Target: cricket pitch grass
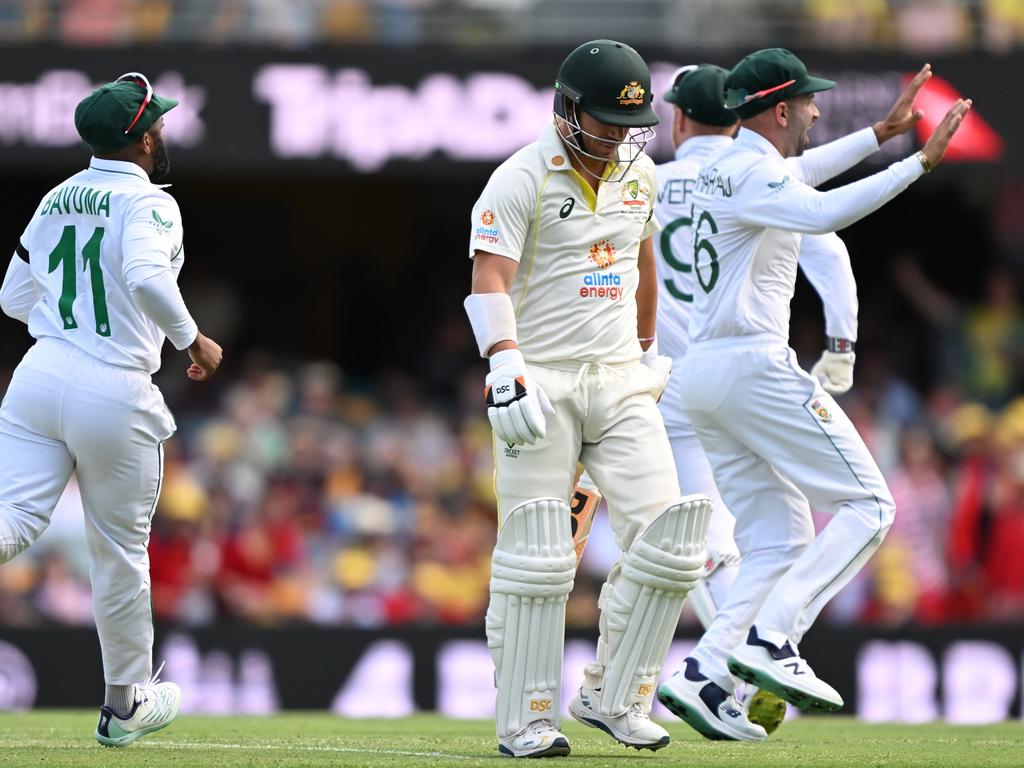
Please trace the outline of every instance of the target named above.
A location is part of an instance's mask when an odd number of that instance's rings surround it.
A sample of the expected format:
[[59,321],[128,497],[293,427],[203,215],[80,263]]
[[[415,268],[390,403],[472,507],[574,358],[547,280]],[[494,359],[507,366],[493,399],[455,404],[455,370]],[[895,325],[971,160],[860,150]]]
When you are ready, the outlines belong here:
[[[336,766],[411,767],[422,766],[497,766],[511,763],[498,755],[491,722],[452,720],[430,714],[395,720],[349,720],[319,712],[285,714],[262,718],[233,717],[227,718],[181,717],[166,729],[123,749],[103,748],[93,739],[97,710],[41,710],[28,713],[0,713],[0,765],[41,767],[50,766],[156,766],[212,768],[242,766]],[[572,744],[572,756],[541,763],[546,766],[577,764],[586,768],[640,766],[778,768],[906,766],[970,768],[974,766],[1024,766],[1024,722],[974,727],[941,724],[909,725],[865,724],[841,717],[809,717],[786,723],[764,744],[742,744],[706,741],[681,723],[669,723],[673,743],[657,753],[628,751],[603,734],[569,720],[562,725]]]

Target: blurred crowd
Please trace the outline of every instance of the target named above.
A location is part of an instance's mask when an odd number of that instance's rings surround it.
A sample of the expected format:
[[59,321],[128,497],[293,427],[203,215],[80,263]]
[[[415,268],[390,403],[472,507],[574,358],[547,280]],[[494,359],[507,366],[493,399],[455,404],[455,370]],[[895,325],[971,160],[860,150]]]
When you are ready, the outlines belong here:
[[[456,318],[442,326],[423,374],[386,373],[369,382],[351,380],[333,363],[318,362],[289,367],[255,354],[197,401],[197,387],[176,389],[180,370],[164,371],[162,382],[177,415],[179,433],[166,447],[165,480],[150,540],[154,608],[159,621],[192,626],[230,620],[275,625],[295,622],[372,627],[405,624],[481,624],[485,610],[495,525],[491,434],[481,403],[482,366],[475,360],[468,325]],[[839,623],[920,624],[1024,620],[1024,396],[1024,313],[1014,278],[998,268],[990,272],[985,295],[974,304],[959,303],[933,284],[912,258],[899,257],[891,274],[902,303],[917,315],[934,347],[921,350],[930,366],[925,387],[910,385],[882,343],[861,345],[854,388],[842,401],[888,478],[898,506],[895,525],[871,564],[830,604],[824,618]],[[0,614],[8,625],[91,622],[87,558],[72,485],[49,531],[35,548],[0,569]],[[567,611],[570,626],[595,626],[599,586],[616,555],[601,512]],[[808,368],[820,350],[818,339],[804,345],[802,327],[793,336]]]
[[432,44],[485,47],[570,42],[607,35],[609,29],[637,45],[694,46],[750,46],[769,40],[776,44],[814,48],[907,50],[915,53],[975,50],[1008,51],[1024,43],[1024,4],[1017,0],[685,0],[644,0],[625,3],[620,0],[0,0],[0,40],[10,43],[50,41],[79,46],[180,43],[304,46],[323,44],[378,43],[393,45]]

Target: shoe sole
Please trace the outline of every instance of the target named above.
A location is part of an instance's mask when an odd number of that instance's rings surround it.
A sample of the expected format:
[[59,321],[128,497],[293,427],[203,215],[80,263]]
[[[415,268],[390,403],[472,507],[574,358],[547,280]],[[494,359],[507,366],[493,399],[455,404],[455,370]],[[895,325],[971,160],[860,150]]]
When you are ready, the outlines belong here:
[[517,755],[510,749],[499,743],[498,750],[503,756],[515,758],[536,758],[559,757],[569,756],[571,749],[567,739],[562,738],[556,738],[549,747],[541,751]]
[[776,695],[768,691],[758,690],[751,700],[747,707],[748,711],[748,720],[760,726],[769,734],[773,733],[784,721],[787,709],[786,702]]
[[129,745],[141,738],[164,728],[172,723],[173,719],[162,724],[132,732],[122,737],[116,738],[104,737],[97,730],[94,734],[96,740],[102,745],[106,747],[124,747]]
[[657,742],[653,743],[638,743],[630,742],[621,738],[617,735],[604,723],[597,719],[592,719],[577,713],[570,706],[570,715],[583,725],[601,730],[610,736],[621,745],[639,750],[643,749],[647,749],[651,751],[656,751],[666,746],[670,743],[670,737],[666,736]]
[[817,696],[807,691],[791,686],[779,681],[769,673],[763,670],[745,663],[733,656],[729,656],[728,661],[729,671],[738,678],[748,683],[770,692],[795,706],[804,712],[831,712],[841,709],[843,705]]
[[659,688],[657,692],[657,698],[667,709],[700,734],[709,740],[722,741],[760,741],[763,739],[745,739],[719,730],[713,727],[697,708],[692,706],[673,694],[670,690]]

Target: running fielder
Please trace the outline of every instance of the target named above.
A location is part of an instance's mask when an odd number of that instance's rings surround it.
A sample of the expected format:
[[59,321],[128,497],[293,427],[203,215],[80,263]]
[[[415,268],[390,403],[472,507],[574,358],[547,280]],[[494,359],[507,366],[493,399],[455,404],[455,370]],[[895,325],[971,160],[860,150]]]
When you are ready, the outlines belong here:
[[583,685],[569,706],[573,717],[627,745],[655,750],[669,743],[669,733],[648,718],[655,686],[685,598],[703,567],[709,500],[704,495],[681,497],[669,444],[654,398],[664,387],[667,370],[654,371],[654,353],[643,354],[654,338],[657,292],[652,237],[658,231],[653,216],[654,165],[642,151],[658,119],[652,108],[648,66],[632,48],[610,40],[594,40],[575,49],[562,64],[557,78],[553,119],[538,141],[519,151],[495,171],[475,207],[469,253],[474,261],[472,291],[465,304],[482,356],[491,358],[485,396],[494,433],[499,526],[494,555],[486,632],[496,669],[498,750],[514,757],[567,755],[571,748],[559,728],[565,601],[573,583],[576,563],[568,502],[578,461],[582,461],[607,494],[611,524],[623,555],[603,586],[597,660],[586,667]]
[[[853,165],[890,137],[908,131],[923,115],[911,108],[916,91],[931,76],[928,64],[917,74],[896,118],[846,137],[848,151],[835,151],[813,171],[796,174],[785,159],[800,156],[808,142],[808,130],[819,115],[812,96],[836,83],[810,76],[798,57],[783,49],[766,49],[744,58],[726,77],[726,102],[742,120],[736,140],[707,157],[694,192],[693,232],[698,283],[690,328],[691,346],[680,368],[682,402],[714,471],[716,483],[735,519],[735,539],[742,557],[739,574],[683,672],[675,692],[710,681],[726,693],[734,690],[734,676],[770,691],[806,711],[840,709],[841,695],[817,676],[798,652],[798,643],[826,603],[858,572],[880,543],[893,521],[894,504],[880,471],[848,418],[816,378],[801,370],[788,343],[789,305],[793,292],[801,235],[826,233],[846,227],[892,199],[940,162],[971,101],[957,100],[921,151],[870,177],[824,193],[813,187]],[[815,538],[809,506],[835,515],[819,537]]]
[[166,176],[170,164],[162,137],[163,115],[178,102],[156,95],[145,76],[131,72],[91,93],[75,109],[75,127],[94,155],[88,168],[63,181],[44,198],[20,239],[0,291],[0,305],[6,314],[26,323],[36,341],[17,368],[0,408],[0,564],[28,548],[43,532],[72,472],[76,472],[84,509],[95,618],[101,646],[106,692],[94,738],[106,746],[124,746],[171,723],[179,708],[180,688],[151,674],[153,634],[147,542],[162,478],[162,445],[175,431],[175,423],[150,375],[159,368],[164,336],[193,360],[186,374],[195,381],[207,380],[221,363],[221,347],[198,332],[175,282],[184,260],[181,216],[174,198],[153,182]]

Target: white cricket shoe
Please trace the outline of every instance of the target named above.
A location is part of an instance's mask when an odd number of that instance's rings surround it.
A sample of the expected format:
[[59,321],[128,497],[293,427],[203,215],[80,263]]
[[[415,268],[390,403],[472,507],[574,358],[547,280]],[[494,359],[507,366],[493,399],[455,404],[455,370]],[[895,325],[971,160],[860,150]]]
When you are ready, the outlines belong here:
[[499,739],[499,752],[506,756],[513,757],[557,757],[569,755],[571,750],[568,740],[549,720],[542,719],[531,722],[511,736]]
[[759,638],[755,627],[751,627],[747,640],[732,652],[728,659],[728,666],[731,673],[743,680],[777,695],[802,710],[824,712],[838,710],[844,705],[842,697],[829,685],[817,677],[811,667],[797,652],[788,641],[780,647]]
[[673,675],[658,687],[657,698],[666,708],[709,740],[764,741],[767,737],[766,729],[748,720],[746,708],[733,695],[701,673],[698,662],[691,657],[684,660],[684,668]]
[[573,718],[585,725],[605,731],[621,744],[630,747],[655,751],[669,745],[670,735],[665,729],[651,720],[648,712],[638,703],[631,704],[623,714],[612,717],[601,714],[597,709],[600,701],[600,691],[585,687],[580,688],[577,694],[569,705],[569,711]]
[[121,717],[106,705],[101,707],[99,721],[94,735],[97,741],[104,746],[113,747],[127,746],[142,737],[165,727],[175,719],[178,713],[181,699],[181,692],[179,686],[170,682],[158,682],[159,669],[146,684],[136,686],[136,700],[127,717]]

